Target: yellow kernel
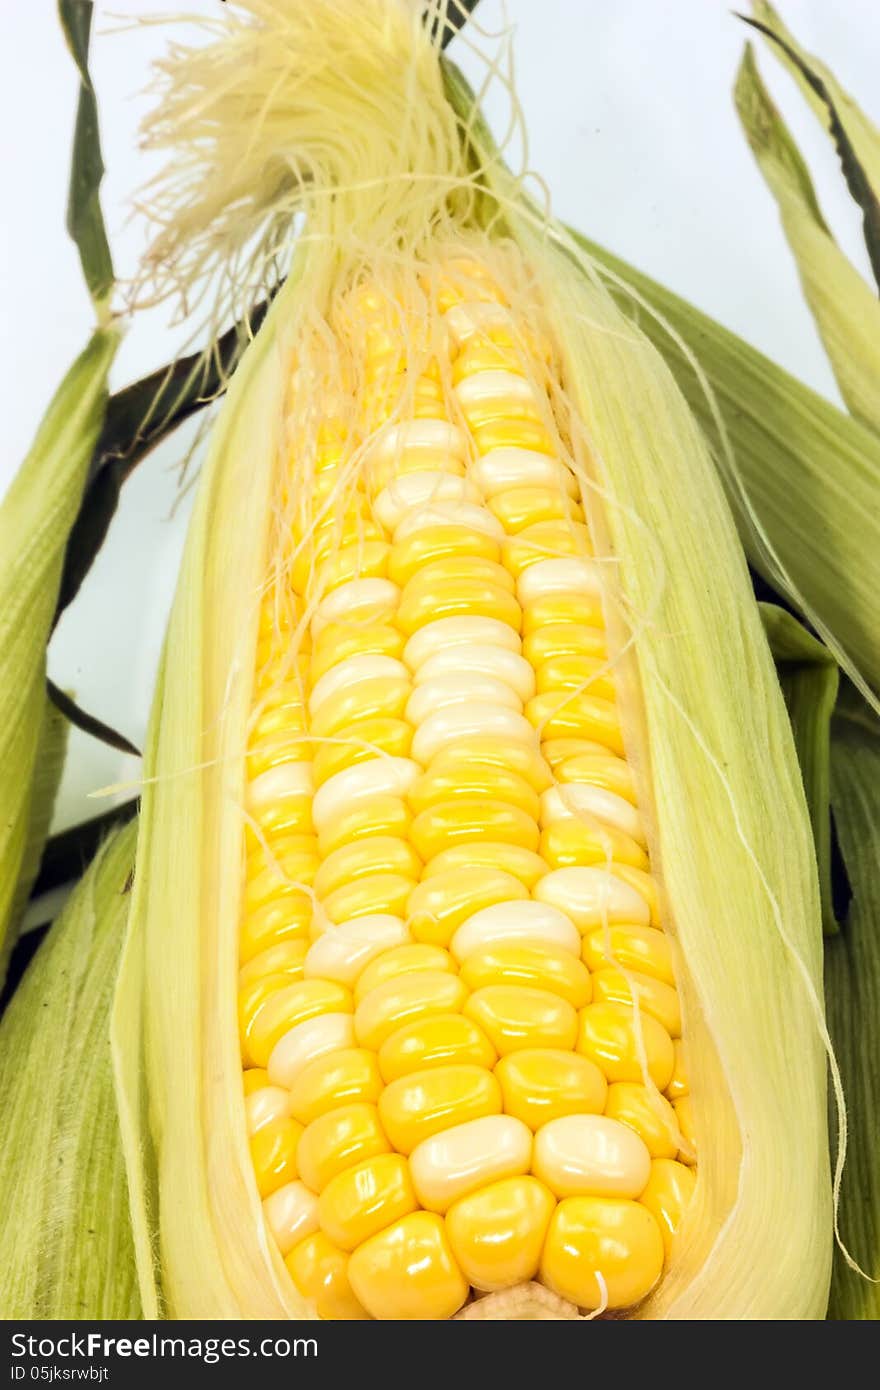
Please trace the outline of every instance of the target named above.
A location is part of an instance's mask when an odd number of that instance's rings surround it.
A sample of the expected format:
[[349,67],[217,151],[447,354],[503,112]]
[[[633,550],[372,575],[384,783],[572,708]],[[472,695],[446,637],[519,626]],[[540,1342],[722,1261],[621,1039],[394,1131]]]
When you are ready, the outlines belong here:
[[681,1161],[692,1164],[695,1160],[696,1138],[692,1097],[688,1095],[681,1097],[673,1102],[673,1106],[680,1133],[688,1146],[687,1150],[683,1147],[678,1156]]
[[[632,1307],[650,1291],[662,1271],[664,1248],[659,1226],[647,1208],[632,1200],[604,1197],[570,1197],[559,1203],[552,1216],[541,1260],[540,1280],[563,1298],[583,1308],[598,1309],[606,1303],[610,1310]],[[597,1274],[601,1274],[604,1290],[600,1284]]]
[[341,1106],[357,1102],[376,1103],[382,1091],[383,1084],[375,1054],[371,1050],[355,1048],[342,1048],[316,1058],[310,1062],[296,1075],[290,1088],[289,1108],[292,1115],[303,1125],[307,1125],[324,1114]]
[[320,1231],[299,1242],[287,1256],[285,1262],[294,1284],[302,1296],[313,1302],[318,1316],[323,1320],[365,1320],[370,1317],[353,1293],[348,1276],[349,1261],[346,1255]]
[[647,868],[649,862],[647,854],[629,835],[613,826],[593,818],[581,818],[575,814],[551,824],[542,831],[539,851],[551,868],[557,868],[595,864],[609,866],[613,863],[632,863],[639,867]]
[[[389,567],[389,577],[403,588],[424,567],[442,558],[457,556],[481,559],[498,564],[501,552],[498,542],[485,532],[462,525],[438,525],[425,527],[395,543]],[[449,571],[444,571],[444,577],[449,577]]]
[[324,627],[316,639],[309,663],[309,676],[312,686],[334,666],[354,655],[382,655],[397,659],[401,656],[405,640],[403,634],[390,623],[363,624],[359,623],[331,622]]
[[310,731],[315,739],[337,736],[342,732],[349,733],[356,720],[402,720],[412,688],[408,677],[377,676],[359,681],[343,688],[323,701],[313,715]]
[[406,1216],[359,1246],[350,1257],[349,1276],[357,1297],[374,1318],[390,1320],[437,1320],[451,1318],[468,1296],[468,1285],[451,1252],[442,1218],[434,1213],[419,1211]]
[[604,627],[573,621],[564,621],[547,624],[530,631],[523,641],[523,655],[536,670],[545,663],[569,657],[586,658],[598,661],[607,660],[607,641]]
[[378,1050],[388,1037],[398,1029],[416,1020],[435,1015],[460,1011],[467,997],[467,988],[457,975],[436,971],[422,971],[388,980],[371,991],[357,1006],[354,1020],[356,1036],[362,1046]]
[[263,1068],[249,1068],[244,1071],[243,1076],[243,1083],[244,1095],[247,1096],[270,1085],[267,1071]]
[[387,794],[378,794],[358,802],[332,819],[319,836],[320,852],[328,857],[335,850],[350,842],[368,840],[377,836],[388,836],[396,838],[407,838],[412,821],[412,814],[403,798]]
[[453,1253],[465,1277],[473,1287],[483,1291],[495,1291],[534,1279],[539,1267],[541,1252],[555,1203],[551,1192],[533,1176],[519,1176],[495,1182],[458,1200],[446,1213],[446,1230]]
[[665,1090],[665,1094],[673,1102],[687,1096],[689,1092],[689,1087],[685,1055],[685,1046],[681,1039],[674,1039],[674,1066],[672,1076]]
[[322,1228],[328,1237],[344,1250],[350,1251],[400,1218],[415,1210],[418,1206],[406,1159],[399,1154],[388,1153],[374,1156],[336,1175],[322,1191],[319,1201],[319,1215]]
[[480,1025],[500,1055],[522,1048],[547,1047],[573,1050],[577,1033],[577,1013],[565,1000],[546,990],[518,986],[496,985],[482,988],[469,997],[463,1008],[464,1014]]
[[540,802],[537,794],[525,779],[515,772],[490,763],[477,763],[458,757],[452,759],[448,756],[441,762],[436,757],[418,781],[409,796],[410,805],[417,814],[441,804],[450,804],[457,801],[502,802],[518,808],[533,821],[537,821],[540,813]]
[[525,985],[548,990],[564,999],[577,1010],[590,1002],[592,995],[591,979],[588,970],[570,952],[555,946],[518,945],[501,943],[487,946],[472,953],[461,965],[461,977],[470,990],[474,991],[491,984]]
[[653,1160],[651,1167],[651,1176],[639,1200],[653,1215],[661,1231],[667,1260],[670,1255],[674,1237],[692,1197],[696,1181],[694,1170],[673,1159],[662,1158]]
[[412,935],[416,940],[446,947],[462,921],[477,911],[499,902],[524,900],[529,893],[520,880],[500,869],[467,867],[451,869],[424,879],[412,892],[407,907],[407,916]]
[[[577,1051],[590,1058],[603,1072],[610,1082],[623,1081],[644,1082],[637,1032],[632,1007],[620,1004],[592,1003],[580,1011],[577,1044]],[[648,1074],[659,1090],[665,1089],[672,1074],[674,1055],[672,1040],[663,1026],[650,1015],[643,1013],[640,1017],[641,1038],[646,1056]]]
[[615,793],[633,805],[637,804],[632,772],[629,766],[623,759],[605,752],[576,754],[562,761],[556,769],[557,779],[563,783],[588,784]]
[[516,536],[507,540],[503,547],[503,562],[513,575],[518,576],[532,564],[544,559],[578,555],[590,555],[592,550],[587,529],[584,524],[560,519],[534,523],[521,530]]
[[456,968],[450,954],[442,948],[422,943],[405,943],[386,950],[366,966],[356,983],[354,996],[356,1006],[370,992],[387,981],[416,972],[428,970],[454,973]]
[[598,1002],[615,1003],[631,1005],[635,993],[640,1010],[656,1018],[664,1027],[671,1037],[681,1036],[681,1011],[677,992],[675,988],[649,975],[631,971],[625,973],[613,966],[597,971],[593,976],[594,999]]
[[388,836],[375,836],[346,844],[328,854],[315,875],[314,888],[318,897],[325,898],[340,888],[374,873],[394,873],[417,879],[422,867],[421,862],[407,839]]
[[412,726],[403,718],[376,717],[356,719],[342,731],[343,735],[329,742],[319,743],[315,749],[313,765],[313,779],[316,788],[340,771],[376,756],[377,751],[396,757],[409,756],[413,731]]
[[303,1126],[291,1118],[282,1118],[264,1125],[251,1136],[249,1142],[250,1152],[260,1197],[265,1198],[282,1186],[297,1177],[298,1148],[303,1134]]
[[300,1178],[317,1194],[338,1174],[352,1166],[376,1155],[389,1152],[391,1147],[383,1131],[376,1106],[368,1103],[356,1102],[332,1110],[312,1121],[302,1132],[297,1157]]
[[565,1115],[587,1113],[601,1114],[605,1106],[608,1088],[604,1075],[598,1067],[588,1059],[573,1052],[549,1048],[519,1050],[500,1059],[494,1072],[501,1085],[505,1112],[520,1119],[534,1131],[547,1122]]
[[[570,624],[583,628],[604,630],[604,618],[601,601],[598,596],[579,593],[575,595],[552,593],[531,600],[523,609],[522,618],[523,652],[527,651],[529,638],[546,628]],[[527,657],[533,665],[539,664],[531,657]]]
[[635,970],[655,978],[671,986],[675,984],[671,945],[668,937],[656,928],[624,925],[617,925],[606,928],[596,927],[584,935],[582,945],[582,959],[591,971],[599,971],[607,966],[616,965],[627,970]]
[[580,504],[557,487],[527,486],[506,490],[492,497],[488,505],[508,533],[515,534],[530,526],[563,519],[578,522],[583,521],[583,511]]
[[653,1158],[675,1158],[678,1148],[678,1125],[671,1105],[664,1097],[639,1082],[616,1082],[609,1087],[605,1110],[605,1114],[634,1130],[644,1142]]
[[535,792],[540,793],[552,785],[553,778],[536,742],[519,742],[492,735],[472,736],[457,738],[454,745],[437,753],[431,761],[430,771],[434,772],[450,766],[471,768],[477,765],[491,767],[516,774],[526,780]]
[[241,964],[246,964],[269,947],[284,941],[307,941],[314,906],[311,897],[301,890],[292,890],[275,897],[244,916],[239,935],[239,953]]
[[520,606],[515,596],[504,587],[486,580],[476,582],[450,578],[434,584],[432,588],[404,594],[397,615],[397,620],[403,633],[410,636],[428,623],[443,618],[462,615],[491,617],[508,625],[516,632],[520,631],[522,616]]
[[501,1088],[491,1070],[471,1065],[452,1065],[429,1068],[406,1074],[387,1085],[379,1101],[379,1116],[395,1150],[408,1155],[418,1144],[453,1125],[502,1112]]
[[585,692],[562,691],[536,695],[525,707],[524,713],[545,741],[559,737],[582,738],[600,743],[622,757],[624,748],[617,708],[613,701]]
[[419,1019],[398,1029],[383,1042],[378,1053],[378,1064],[384,1081],[389,1084],[400,1077],[429,1067],[466,1064],[492,1069],[497,1059],[497,1054],[480,1028],[471,1020],[460,1014],[450,1013],[434,1015]]
[[512,843],[485,839],[476,839],[444,850],[427,863],[423,871],[423,882],[448,872],[476,868],[502,871],[518,879],[530,891],[547,872],[546,863],[537,853]]
[[351,992],[336,983],[317,980],[303,980],[274,992],[257,1012],[247,1037],[247,1055],[253,1065],[266,1066],[273,1048],[283,1035],[298,1025],[317,1016],[330,1013],[351,1013],[353,1006]]
[[306,940],[289,939],[279,941],[255,955],[239,970],[239,986],[242,990],[257,979],[273,974],[281,974],[289,977],[288,982],[302,978],[305,957],[308,947]]
[[536,668],[536,686],[538,694],[581,690],[613,702],[616,695],[614,679],[607,662],[604,658],[579,655],[567,655],[549,658]]
[[370,874],[341,886],[323,900],[324,911],[331,922],[343,922],[366,915],[385,914],[401,917],[405,916],[406,905],[415,882],[411,876],[388,872]]
[[509,843],[533,853],[537,851],[539,840],[539,831],[535,820],[525,812],[503,801],[485,800],[453,800],[438,804],[416,816],[411,828],[412,841],[421,859],[427,863],[444,850],[460,841],[466,842],[483,836],[488,841]]

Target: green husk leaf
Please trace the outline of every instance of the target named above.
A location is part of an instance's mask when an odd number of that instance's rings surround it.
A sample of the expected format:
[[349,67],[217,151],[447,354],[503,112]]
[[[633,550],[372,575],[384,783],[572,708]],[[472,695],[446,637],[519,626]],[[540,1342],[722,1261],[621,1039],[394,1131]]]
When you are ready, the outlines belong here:
[[140,1317],[125,1171],[114,1098],[108,1020],[129,898],[127,890],[134,861],[135,827],[128,827],[106,843],[41,946],[0,1024],[0,1084],[4,1137],[0,1152],[0,1313],[4,1319],[134,1319]]
[[69,722],[48,697],[45,701],[42,723],[38,740],[37,755],[32,785],[27,837],[10,918],[10,950],[39,872],[46,844],[66,755],[69,730]]
[[81,498],[89,464],[106,410],[108,373],[119,341],[115,331],[100,329],[70,369],[49,406],[30,451],[0,507],[0,979],[4,976],[9,947],[8,928],[15,892],[25,854],[31,805],[31,788],[45,706],[46,646],[56,605],[65,545]]
[[574,238],[606,272],[619,305],[661,352],[711,445],[750,563],[811,622],[852,680],[875,702],[880,691],[880,631],[876,619],[876,596],[880,588],[880,439],[869,429],[830,404],[745,341],[604,248],[573,231]]
[[792,726],[813,832],[819,878],[824,932],[833,935],[838,929],[832,898],[830,798],[830,726],[840,678],[834,658],[825,646],[809,633],[795,617],[777,605],[762,603],[760,609]]
[[113,264],[99,199],[100,186],[105,171],[101,152],[96,95],[90,78],[88,60],[93,8],[92,0],[58,0],[59,16],[67,43],[79,71],[80,85],[71,166],[67,215],[68,230],[78,249],[84,277],[100,319],[109,311],[109,300],[114,284]]
[[880,301],[835,242],[821,214],[807,167],[760,77],[751,46],[747,45],[736,81],[735,99],[742,126],[762,173],[778,206],[786,236],[797,263],[802,285],[843,396],[852,413],[875,430],[880,430]]
[[[837,833],[854,897],[842,932],[826,946],[826,994],[830,1026],[847,1096],[848,1136],[847,1162],[843,1177],[839,1215],[842,1242],[871,1280],[880,1280],[880,1156],[876,1139],[880,1130],[880,724],[851,689],[844,689],[832,726],[831,792]],[[880,1320],[880,1287],[850,1267],[841,1251],[836,1249],[828,1317],[837,1320]]]
[[850,193],[862,211],[865,242],[876,281],[880,287],[880,132],[848,93],[841,87],[828,67],[815,57],[804,52],[768,0],[752,0],[753,19],[741,15],[745,22],[766,36],[775,55],[791,73],[823,126],[833,138]]

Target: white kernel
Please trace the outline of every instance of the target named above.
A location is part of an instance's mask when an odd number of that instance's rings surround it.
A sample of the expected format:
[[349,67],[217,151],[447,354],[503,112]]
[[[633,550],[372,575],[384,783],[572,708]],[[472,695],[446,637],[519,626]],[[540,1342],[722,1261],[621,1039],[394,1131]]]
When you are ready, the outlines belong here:
[[510,686],[492,676],[466,672],[445,674],[418,685],[413,691],[406,706],[405,719],[418,727],[431,715],[442,709],[470,703],[507,708],[522,712],[522,700]]
[[426,767],[439,750],[464,738],[476,737],[500,737],[537,748],[538,743],[535,729],[524,716],[513,709],[483,704],[462,705],[458,704],[437,711],[426,719],[415,732],[412,744],[412,756],[419,763]]
[[247,791],[248,805],[250,810],[259,810],[294,796],[311,795],[313,788],[312,764],[308,761],[294,761],[279,764],[266,770],[249,783]]
[[517,582],[517,595],[521,604],[526,604],[545,596],[555,594],[595,596],[601,597],[603,590],[598,562],[583,557],[569,556],[569,557],[541,560],[527,567],[520,575]]
[[569,916],[581,931],[609,923],[621,923],[635,925],[650,925],[650,907],[645,898],[631,886],[607,870],[596,867],[577,866],[553,870],[537,882],[533,893],[537,900],[554,906]]
[[538,406],[538,396],[532,384],[523,376],[505,369],[486,369],[474,373],[462,379],[455,388],[456,395],[465,413],[473,406],[489,401],[497,401]]
[[526,1124],[512,1116],[494,1114],[454,1126],[418,1144],[411,1153],[409,1163],[416,1196],[423,1207],[442,1214],[457,1200],[485,1184],[528,1173],[532,1158],[532,1135]]
[[436,502],[426,508],[414,508],[404,516],[395,529],[393,539],[396,545],[417,532],[432,527],[444,527],[455,526],[484,534],[501,541],[505,535],[504,529],[494,514],[483,506],[454,500]]
[[263,1201],[263,1211],[265,1220],[282,1256],[286,1256],[295,1245],[319,1229],[318,1198],[300,1180],[283,1185]]
[[425,508],[446,502],[477,503],[481,500],[479,491],[469,479],[439,471],[421,471],[394,478],[377,496],[373,508],[376,518],[386,530],[393,533],[406,516],[411,513],[417,515]]
[[450,422],[439,419],[419,419],[412,421],[383,427],[365,445],[364,454],[369,463],[381,465],[397,462],[406,456],[416,453],[426,455],[437,454],[443,457],[467,458],[467,438],[462,430]]
[[415,672],[428,659],[439,651],[466,645],[483,645],[505,649],[517,653],[521,653],[521,639],[512,627],[498,619],[471,615],[463,615],[438,619],[425,625],[410,637],[404,650],[403,659],[409,668]]
[[282,1036],[270,1054],[267,1069],[271,1084],[289,1089],[299,1073],[308,1062],[335,1050],[355,1046],[355,1039],[353,1015],[344,1013],[327,1013],[313,1018],[297,1025]]
[[641,817],[637,809],[629,802],[615,793],[605,789],[582,783],[567,783],[549,789],[543,795],[541,801],[541,825],[546,827],[560,820],[588,816],[621,830],[644,848],[647,842]]
[[320,835],[343,810],[347,810],[355,803],[378,795],[406,796],[421,774],[421,767],[413,759],[381,755],[343,770],[327,779],[315,793],[312,805],[312,818],[316,830]]
[[275,1085],[270,1085],[258,1089],[245,1097],[245,1107],[246,1127],[248,1135],[252,1135],[269,1123],[287,1117],[289,1113],[289,1094],[287,1090]]
[[460,964],[476,951],[488,946],[503,943],[540,946],[551,945],[565,949],[580,957],[581,941],[577,929],[565,913],[550,905],[529,900],[518,900],[513,902],[498,903],[482,909],[464,920],[453,935],[450,950]]
[[426,660],[414,675],[414,683],[417,688],[438,677],[459,673],[490,676],[508,686],[524,701],[531,699],[535,693],[535,673],[527,660],[516,652],[499,647],[484,646],[474,643],[440,650]]
[[392,680],[409,680],[409,671],[403,663],[391,657],[379,654],[359,654],[350,657],[333,666],[322,675],[316,683],[309,698],[309,713],[313,717],[324,703],[343,690],[348,689],[365,680],[384,678]]
[[323,933],[310,947],[305,958],[304,978],[320,978],[334,981],[351,989],[369,962],[387,949],[410,941],[409,932],[403,920],[389,914],[373,914],[338,925],[329,924]]
[[560,1198],[575,1196],[615,1196],[636,1199],[644,1189],[651,1174],[651,1157],[647,1146],[634,1130],[614,1119],[594,1114],[577,1114],[556,1118],[539,1128],[535,1137],[532,1172]]
[[400,588],[390,580],[379,578],[357,578],[344,583],[325,596],[318,605],[311,619],[311,632],[315,638],[328,623],[344,620],[359,621],[377,621],[390,616],[396,611],[400,600]]
[[515,328],[513,317],[510,310],[507,306],[491,301],[453,304],[443,316],[455,343],[459,346],[475,335],[485,336],[489,329],[507,329],[512,334]]
[[515,446],[502,446],[491,450],[473,463],[470,470],[470,476],[487,499],[511,489],[531,486],[554,487],[573,497],[579,496],[577,480],[569,469],[557,459],[549,455]]

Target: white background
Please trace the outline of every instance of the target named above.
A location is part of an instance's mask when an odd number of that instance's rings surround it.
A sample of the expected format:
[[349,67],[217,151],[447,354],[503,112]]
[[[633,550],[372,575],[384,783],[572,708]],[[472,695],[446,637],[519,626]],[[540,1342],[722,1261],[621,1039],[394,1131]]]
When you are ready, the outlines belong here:
[[[529,162],[546,180],[556,213],[691,300],[834,399],[838,399],[770,200],[739,128],[729,93],[747,34],[726,0],[507,0],[482,0],[477,17],[487,31],[513,25],[518,88],[530,134]],[[91,317],[74,250],[64,231],[66,177],[78,79],[58,29],[53,0],[5,0],[0,110],[4,149],[0,235],[0,299],[4,314],[0,366],[0,493],[26,450],[49,396],[89,333]],[[109,541],[75,606],[64,618],[49,653],[51,674],[89,709],[142,741],[155,666],[185,528],[189,496],[178,501],[179,442],[152,455],[129,483]],[[97,0],[92,68],[100,100],[107,177],[102,200],[120,274],[133,273],[144,229],[131,212],[131,197],[149,170],[136,142],[151,61],[169,37],[165,26],[120,26],[120,19],[156,18],[175,6],[148,0]],[[807,48],[820,54],[873,116],[880,29],[876,0],[779,0],[785,18]],[[786,74],[762,50],[759,63],[814,173],[823,210],[847,251],[864,267],[857,215],[845,191],[832,149]],[[108,803],[87,796],[110,782],[137,776],[138,764],[75,734],[56,818],[60,826],[96,813]],[[115,366],[117,387],[168,359],[173,339],[161,319],[135,322]],[[193,14],[217,14],[219,0],[177,0]],[[473,60],[459,50],[459,61],[473,74]]]

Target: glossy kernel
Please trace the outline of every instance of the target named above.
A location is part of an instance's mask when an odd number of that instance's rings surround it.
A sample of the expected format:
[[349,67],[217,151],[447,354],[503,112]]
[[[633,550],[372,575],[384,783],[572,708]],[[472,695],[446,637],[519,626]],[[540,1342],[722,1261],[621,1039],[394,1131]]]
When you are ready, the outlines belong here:
[[348,1271],[354,1291],[363,1305],[374,1318],[392,1320],[427,1320],[451,1318],[464,1302],[468,1293],[468,1285],[452,1254],[442,1218],[434,1213],[419,1211],[406,1216],[359,1246],[351,1256]]
[[415,1210],[418,1206],[406,1159],[399,1154],[387,1153],[370,1158],[336,1175],[321,1192],[318,1208],[322,1230],[341,1248],[349,1251],[397,1220]]
[[[598,1065],[610,1081],[643,1082],[643,1073],[632,1007],[620,1004],[593,1003],[580,1011],[577,1044],[577,1050]],[[665,1089],[671,1077],[674,1063],[674,1052],[671,1038],[661,1024],[648,1014],[641,1014],[640,1024],[649,1075],[659,1090]]]
[[497,1061],[497,1054],[484,1033],[473,1021],[461,1014],[450,1013],[430,1016],[410,1023],[392,1033],[381,1046],[378,1053],[378,1065],[385,1082],[389,1084],[401,1076],[429,1067],[465,1064],[492,1069]]
[[653,1214],[661,1231],[667,1260],[670,1254],[673,1240],[693,1195],[696,1182],[694,1169],[672,1159],[663,1158],[652,1161],[650,1178],[639,1200]]
[[547,1047],[573,1049],[577,1032],[577,1014],[569,1003],[546,990],[517,986],[498,985],[485,987],[471,995],[462,1010],[482,1028],[501,1056],[520,1048]]
[[542,1281],[561,1297],[591,1311],[602,1307],[606,1300],[596,1273],[602,1274],[609,1310],[633,1307],[650,1291],[662,1271],[664,1248],[659,1226],[649,1210],[639,1202],[620,1198],[574,1197],[561,1201],[552,1215],[541,1261],[540,1276]]
[[609,1087],[605,1110],[606,1115],[626,1125],[639,1135],[647,1147],[653,1159],[674,1159],[678,1150],[678,1123],[672,1106],[663,1096],[640,1083],[628,1082],[616,1082]]
[[307,1125],[329,1111],[354,1102],[374,1103],[378,1101],[383,1084],[375,1054],[367,1049],[343,1048],[326,1054],[307,1064],[294,1080],[289,1093],[290,1112],[301,1124]]
[[376,1155],[389,1152],[391,1147],[383,1131],[376,1106],[358,1102],[334,1109],[310,1123],[302,1133],[298,1153],[298,1165],[301,1178],[317,1194],[339,1173],[352,1166]]
[[474,991],[491,984],[525,985],[546,990],[558,995],[577,1010],[591,1001],[592,987],[589,971],[569,951],[551,946],[507,944],[498,943],[473,952],[461,965],[461,977],[470,990]]
[[501,1085],[505,1112],[522,1120],[534,1131],[547,1122],[565,1115],[585,1113],[601,1114],[605,1107],[608,1088],[604,1075],[594,1063],[576,1053],[549,1048],[545,1049],[525,1049],[508,1054],[499,1061],[494,1072]]
[[323,1232],[317,1231],[297,1244],[287,1256],[285,1262],[294,1284],[302,1296],[313,1302],[319,1318],[326,1320],[364,1320],[370,1317],[355,1295],[349,1281],[349,1260],[345,1253],[332,1243]]
[[298,1148],[304,1131],[302,1125],[288,1118],[275,1121],[260,1128],[250,1139],[250,1151],[260,1197],[264,1199],[297,1176]]
[[361,1046],[378,1050],[388,1037],[399,1028],[415,1020],[433,1015],[460,1011],[467,997],[467,988],[458,976],[438,971],[426,970],[388,980],[375,988],[359,1002],[354,1018],[355,1033]]
[[379,1101],[379,1115],[384,1128],[396,1151],[409,1155],[419,1143],[451,1125],[502,1112],[501,1089],[492,1072],[480,1067],[460,1064],[426,1069],[406,1074],[387,1085]]
[[520,1176],[493,1183],[457,1201],[446,1214],[446,1230],[453,1253],[465,1277],[472,1286],[482,1291],[500,1290],[534,1278],[539,1267],[541,1252],[556,1200],[548,1189],[534,1177]]

